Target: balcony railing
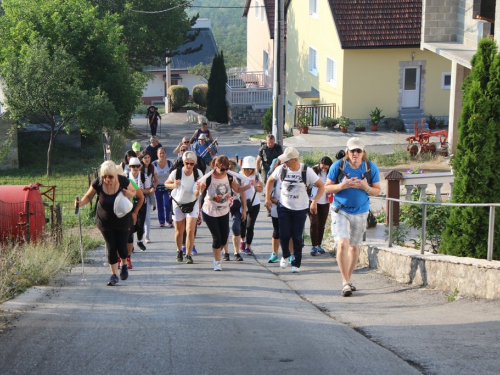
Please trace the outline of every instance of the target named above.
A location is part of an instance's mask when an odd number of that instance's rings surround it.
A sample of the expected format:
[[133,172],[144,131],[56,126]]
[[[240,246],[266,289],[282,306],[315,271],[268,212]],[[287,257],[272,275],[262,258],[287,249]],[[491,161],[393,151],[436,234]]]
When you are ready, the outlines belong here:
[[240,72],[228,74],[228,80],[227,84],[232,88],[264,88],[262,87],[271,88],[272,84],[271,78],[262,71],[258,72]]
[[234,88],[226,84],[226,101],[229,106],[236,105],[247,105],[267,107],[272,106],[273,89],[269,88],[260,88],[256,87],[250,88]]

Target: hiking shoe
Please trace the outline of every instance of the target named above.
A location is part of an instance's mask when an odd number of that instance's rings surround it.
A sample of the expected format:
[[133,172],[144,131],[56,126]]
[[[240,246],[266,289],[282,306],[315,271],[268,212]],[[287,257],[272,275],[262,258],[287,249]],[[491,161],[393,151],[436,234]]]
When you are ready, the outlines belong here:
[[318,246],[316,247],[319,254],[324,254],[325,252],[325,250],[320,246]]
[[192,264],[194,263],[192,258],[191,255],[186,255],[186,264]]
[[114,286],[118,284],[119,280],[117,276],[113,274],[107,284],[109,286]]
[[295,258],[293,254],[291,254],[288,258],[289,263],[292,263]]
[[352,294],[352,289],[350,285],[349,284],[345,284],[343,287],[341,294],[341,296],[346,297],[351,296]]
[[134,267],[132,265],[131,258],[129,257],[127,257],[126,260],[129,271],[130,270]]
[[221,261],[218,261],[214,260],[213,263],[214,267],[214,271],[222,271]]
[[252,250],[248,247],[245,247],[244,252],[246,255],[253,255],[253,254]]
[[229,261],[230,260],[229,253],[224,253],[222,259],[222,260],[227,261]]
[[147,244],[151,243],[151,240],[148,238],[147,238],[143,241]]
[[185,255],[186,253],[186,248],[183,244],[182,249],[182,254]]
[[313,246],[311,249],[310,254],[312,256],[316,256],[318,254],[318,250],[317,247]]
[[193,246],[192,253],[191,254],[193,255],[197,255],[198,254],[194,245]]
[[292,266],[291,268],[291,272],[294,273],[298,273],[300,272],[300,268],[298,267]]
[[179,262],[183,262],[183,256],[182,251],[178,250],[180,251],[177,251],[176,261]]
[[245,245],[246,245],[245,241],[241,241],[240,246],[240,251],[244,251],[245,249]]
[[160,223],[160,227],[164,227],[165,225],[166,224]]
[[289,262],[287,258],[282,257],[280,263],[280,267],[283,269],[285,269],[287,266]]
[[236,261],[243,261],[243,259],[239,253],[235,253],[237,254],[234,254],[234,258],[232,258]]
[[276,253],[274,252],[272,252],[272,253],[269,259],[268,258],[268,263],[273,263],[277,261],[278,259],[278,257]]
[[170,222],[170,224],[168,221],[166,225],[170,228],[174,227],[173,226],[173,223]]
[[120,277],[121,280],[127,280],[128,278],[129,273],[128,272],[128,267],[127,265],[123,265],[121,268]]
[[145,251],[146,249],[146,248],[142,241],[138,241],[137,243],[138,247],[142,250],[140,251]]

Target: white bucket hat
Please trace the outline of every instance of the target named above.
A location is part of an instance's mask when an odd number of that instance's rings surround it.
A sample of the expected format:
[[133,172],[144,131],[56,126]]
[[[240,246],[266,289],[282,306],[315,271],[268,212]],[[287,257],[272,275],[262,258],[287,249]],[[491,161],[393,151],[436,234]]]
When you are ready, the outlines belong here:
[[255,169],[256,167],[255,158],[251,156],[246,156],[243,160],[242,164],[242,168],[247,169]]

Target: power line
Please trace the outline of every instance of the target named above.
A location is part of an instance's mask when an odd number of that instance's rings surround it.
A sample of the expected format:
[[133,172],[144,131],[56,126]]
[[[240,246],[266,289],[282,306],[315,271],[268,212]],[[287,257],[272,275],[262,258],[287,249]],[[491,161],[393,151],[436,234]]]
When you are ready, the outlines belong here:
[[[154,11],[147,11],[141,10],[127,9],[128,11],[138,13],[153,14],[160,13],[164,13],[182,7],[196,8],[209,9],[245,9],[245,6],[211,6],[193,5],[188,1],[189,2],[182,3],[174,7],[162,10]],[[262,6],[250,6],[247,8],[258,8],[262,8]]]

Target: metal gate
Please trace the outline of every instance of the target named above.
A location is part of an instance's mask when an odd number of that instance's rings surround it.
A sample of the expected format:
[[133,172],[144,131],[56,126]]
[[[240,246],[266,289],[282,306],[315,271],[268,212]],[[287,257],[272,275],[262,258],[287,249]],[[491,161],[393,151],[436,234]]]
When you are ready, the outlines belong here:
[[296,105],[295,109],[294,118],[294,127],[300,127],[299,117],[309,117],[310,122],[308,126],[319,126],[321,119],[327,117],[332,118],[336,118],[336,103],[330,104],[308,105]]

